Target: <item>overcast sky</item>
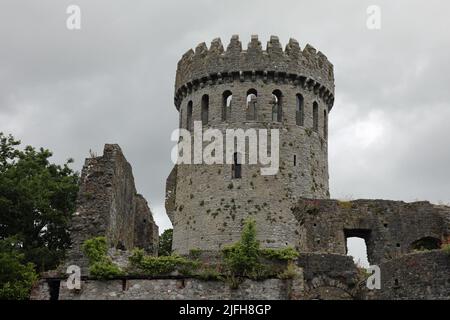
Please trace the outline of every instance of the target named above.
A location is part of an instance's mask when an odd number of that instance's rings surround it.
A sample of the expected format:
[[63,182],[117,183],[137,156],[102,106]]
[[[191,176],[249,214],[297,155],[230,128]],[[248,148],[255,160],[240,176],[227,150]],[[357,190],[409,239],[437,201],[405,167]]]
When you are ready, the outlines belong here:
[[[341,199],[378,198],[410,201],[417,200],[450,203],[450,123],[450,56],[449,19],[450,5],[448,1],[400,0],[294,1],[228,0],[224,1],[74,0],[0,0],[0,131],[12,134],[24,143],[48,148],[54,152],[54,161],[60,163],[72,156],[75,160],[75,169],[80,170],[91,149],[101,155],[104,143],[119,143],[132,166],[138,190],[148,199],[161,230],[170,226],[164,210],[165,180],[171,169],[170,152],[173,146],[169,136],[178,123],[178,116],[173,103],[174,80],[177,63],[182,54],[199,43],[221,37],[225,47],[232,34],[239,34],[245,48],[252,34],[258,34],[264,45],[271,35],[278,35],[284,47],[290,37],[298,40],[302,48],[309,43],[324,53],[335,66],[336,99],[330,118],[329,142],[330,191],[332,197]],[[71,3],[81,7],[81,30],[71,31],[66,28],[66,9]],[[368,30],[366,8],[373,3],[381,7],[381,30]]]

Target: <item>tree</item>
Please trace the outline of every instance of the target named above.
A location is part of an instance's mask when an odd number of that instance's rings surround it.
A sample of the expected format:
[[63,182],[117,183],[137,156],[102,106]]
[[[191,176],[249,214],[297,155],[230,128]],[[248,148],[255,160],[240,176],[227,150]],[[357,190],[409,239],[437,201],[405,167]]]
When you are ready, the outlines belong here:
[[170,256],[172,253],[172,245],[173,233],[173,229],[166,229],[161,235],[159,239],[159,246],[158,255],[161,256]]
[[20,253],[20,241],[14,238],[9,238],[4,240],[0,240],[0,300],[20,300],[27,299],[29,296],[30,290],[33,284],[37,279],[37,275],[35,271],[33,263],[26,263],[24,254]]
[[61,166],[48,162],[52,154],[49,150],[41,148],[37,150],[29,145],[23,149],[19,149],[20,141],[15,140],[11,135],[7,136],[0,132],[0,241],[14,236],[21,244],[19,250],[23,256],[25,262],[31,262],[35,264],[38,271],[48,270],[57,266],[69,245],[68,222],[75,209],[75,203],[78,190],[78,173],[74,172],[68,165],[74,161],[70,159]]
[[257,240],[256,223],[252,218],[245,221],[240,241],[232,245],[226,246],[223,249],[225,265],[232,274],[238,276],[254,276],[262,268],[259,260],[261,253],[259,241]]

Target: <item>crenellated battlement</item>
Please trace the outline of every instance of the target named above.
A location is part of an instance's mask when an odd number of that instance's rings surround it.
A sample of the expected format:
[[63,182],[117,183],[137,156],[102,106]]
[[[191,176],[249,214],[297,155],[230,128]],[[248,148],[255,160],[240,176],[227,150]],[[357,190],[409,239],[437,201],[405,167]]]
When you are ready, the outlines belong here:
[[291,37],[284,51],[277,36],[271,36],[264,51],[257,35],[252,36],[246,50],[242,50],[242,44],[237,35],[233,35],[225,51],[221,39],[217,38],[212,41],[209,49],[203,41],[194,50],[190,49],[182,57],[178,63],[175,86],[175,104],[178,108],[183,96],[202,86],[236,80],[244,81],[248,80],[255,81],[258,77],[267,82],[271,81],[295,84],[313,90],[331,106],[334,101],[334,79],[333,66],[322,52],[317,52],[315,48],[308,44],[301,50],[299,43]]

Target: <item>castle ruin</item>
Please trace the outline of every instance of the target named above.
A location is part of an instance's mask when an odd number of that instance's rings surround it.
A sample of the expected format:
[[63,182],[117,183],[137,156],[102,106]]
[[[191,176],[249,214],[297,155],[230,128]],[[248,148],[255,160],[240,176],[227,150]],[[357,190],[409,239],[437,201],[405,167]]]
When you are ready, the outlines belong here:
[[[174,227],[173,250],[180,255],[188,255],[193,249],[214,257],[223,246],[238,241],[245,220],[250,216],[256,221],[259,241],[263,247],[272,248],[296,247],[300,255],[295,264],[301,271],[299,279],[285,279],[245,280],[238,289],[231,289],[224,283],[177,275],[155,278],[123,277],[119,279],[103,280],[90,279],[85,273],[80,291],[68,290],[58,275],[45,275],[31,296],[36,299],[215,299],[450,299],[450,256],[440,248],[450,241],[450,207],[421,202],[409,203],[385,200],[367,200],[345,201],[331,200],[328,187],[328,118],[334,102],[334,83],[333,66],[322,53],[307,45],[302,51],[297,41],[291,39],[284,50],[276,37],[271,37],[264,51],[257,36],[252,36],[248,48],[244,50],[237,36],[233,36],[225,50],[219,38],[214,40],[209,48],[203,43],[184,54],[178,64],[175,86],[175,105],[179,113],[179,127],[192,131],[194,121],[202,121],[203,130],[213,128],[223,132],[230,128],[244,129],[280,129],[280,166],[277,175],[260,176],[260,165],[235,162],[231,164],[176,164],[166,182],[166,211]],[[105,235],[112,249],[127,251],[135,247],[142,247],[152,254],[157,254],[158,229],[144,199],[136,193],[130,167],[117,145],[107,145],[102,157],[87,160],[82,172],[78,209],[73,219],[71,231],[73,246],[65,265],[76,263],[83,266],[86,262],[80,250],[81,241],[96,235]],[[347,252],[347,240],[350,236],[365,239],[369,263],[381,269],[381,289],[369,290],[359,280],[357,267]]]

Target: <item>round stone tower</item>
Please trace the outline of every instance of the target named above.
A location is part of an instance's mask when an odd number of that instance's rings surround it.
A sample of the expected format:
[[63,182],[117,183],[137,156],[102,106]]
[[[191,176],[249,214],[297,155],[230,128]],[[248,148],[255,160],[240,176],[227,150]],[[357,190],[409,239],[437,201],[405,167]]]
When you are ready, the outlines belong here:
[[[185,53],[178,64],[175,87],[175,105],[180,115],[180,128],[193,131],[195,121],[202,121],[201,130],[217,129],[225,135],[226,129],[268,129],[279,129],[279,171],[274,175],[261,175],[261,164],[248,164],[245,159],[248,155],[234,154],[233,164],[177,164],[167,179],[166,209],[174,227],[173,250],[180,254],[187,254],[191,249],[216,250],[239,239],[244,221],[249,217],[256,219],[258,237],[264,247],[302,246],[302,235],[298,233],[298,222],[291,210],[298,198],[329,199],[328,178],[327,145],[328,115],[334,103],[334,83],[333,66],[322,53],[307,45],[302,51],[296,40],[290,39],[284,51],[277,37],[272,36],[264,51],[257,36],[252,36],[247,50],[243,50],[238,36],[233,36],[225,51],[220,39],[213,40],[209,49],[204,42]],[[238,155],[242,164],[235,160]]]

